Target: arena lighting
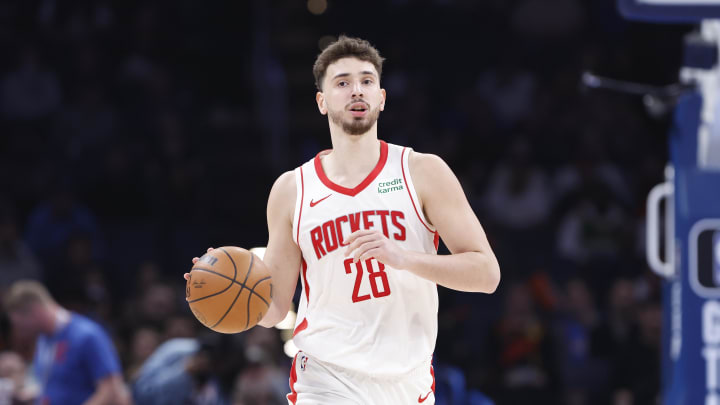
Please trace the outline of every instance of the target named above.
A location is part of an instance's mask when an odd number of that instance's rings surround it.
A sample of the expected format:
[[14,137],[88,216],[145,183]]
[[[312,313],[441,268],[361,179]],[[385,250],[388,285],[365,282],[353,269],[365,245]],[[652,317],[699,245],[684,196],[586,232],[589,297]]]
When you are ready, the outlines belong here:
[[289,357],[293,359],[299,350],[295,345],[292,339],[289,339],[284,345],[284,353]]
[[323,14],[326,10],[328,5],[326,0],[308,0],[307,7],[310,12],[315,15],[319,15]]

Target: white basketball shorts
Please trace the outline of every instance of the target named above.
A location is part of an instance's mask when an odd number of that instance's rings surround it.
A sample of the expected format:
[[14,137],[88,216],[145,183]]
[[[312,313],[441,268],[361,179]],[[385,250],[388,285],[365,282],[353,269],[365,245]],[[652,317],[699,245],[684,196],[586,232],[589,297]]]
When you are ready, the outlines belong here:
[[370,374],[374,370],[368,370],[368,374],[352,371],[322,362],[309,356],[301,351],[294,358],[290,373],[290,386],[291,392],[287,396],[289,405],[407,405],[416,404],[429,405],[435,402],[434,393],[435,387],[434,372],[432,368],[432,358],[405,375],[392,377],[374,376]]

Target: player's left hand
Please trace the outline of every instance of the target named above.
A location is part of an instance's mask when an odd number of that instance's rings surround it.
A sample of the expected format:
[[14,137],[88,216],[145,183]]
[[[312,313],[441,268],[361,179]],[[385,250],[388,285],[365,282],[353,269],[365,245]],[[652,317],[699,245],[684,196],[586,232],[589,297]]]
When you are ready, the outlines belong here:
[[374,258],[379,262],[397,269],[401,269],[405,268],[405,251],[398,247],[379,230],[358,230],[349,235],[344,241],[346,246],[345,257],[352,255],[354,262],[363,261],[367,259]]

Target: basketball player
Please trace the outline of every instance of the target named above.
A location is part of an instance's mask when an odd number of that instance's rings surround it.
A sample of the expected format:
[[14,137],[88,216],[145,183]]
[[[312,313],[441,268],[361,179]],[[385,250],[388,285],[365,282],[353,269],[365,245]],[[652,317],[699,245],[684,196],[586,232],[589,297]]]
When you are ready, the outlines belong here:
[[[363,40],[342,36],[319,55],[313,69],[317,88],[316,101],[320,114],[327,115],[333,147],[293,171],[281,175],[270,192],[267,212],[269,235],[264,261],[272,273],[274,297],[271,307],[260,324],[270,328],[286,317],[299,277],[303,288],[293,340],[300,350],[291,368],[289,403],[301,405],[318,404],[434,404],[434,379],[431,363],[437,332],[437,284],[459,291],[494,293],[500,278],[499,266],[479,221],[469,205],[457,178],[441,158],[378,140],[377,119],[385,107],[386,93],[380,86],[383,59],[375,48]],[[452,255],[435,255],[440,236]]]

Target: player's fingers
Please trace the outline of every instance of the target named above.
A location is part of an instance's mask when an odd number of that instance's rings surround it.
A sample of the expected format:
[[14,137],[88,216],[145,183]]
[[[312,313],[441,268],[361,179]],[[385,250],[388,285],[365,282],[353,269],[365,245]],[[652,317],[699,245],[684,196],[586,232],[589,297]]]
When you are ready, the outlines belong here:
[[194,257],[192,260],[193,265],[194,264],[198,262],[199,260],[199,258],[198,257]]
[[366,252],[372,249],[376,249],[382,246],[382,241],[371,241],[363,244],[356,249],[353,259],[356,264],[363,256]]
[[207,252],[209,252],[215,249],[213,247],[209,247],[207,250]]
[[356,249],[365,243],[372,241],[376,237],[372,234],[371,234],[359,237],[353,241],[353,242],[348,245],[345,251],[345,257],[347,257]]
[[360,256],[356,262],[358,261],[362,262],[368,259],[376,258],[376,254],[377,256],[381,251],[382,250],[378,247],[376,248],[372,248],[364,252],[362,256]]
[[188,273],[184,273],[184,275],[183,276],[185,280],[189,280],[190,278],[190,274]]
[[347,244],[349,244],[356,240],[359,237],[367,235],[373,233],[373,231],[371,230],[359,230],[350,234],[344,241]]

